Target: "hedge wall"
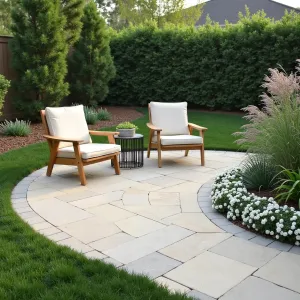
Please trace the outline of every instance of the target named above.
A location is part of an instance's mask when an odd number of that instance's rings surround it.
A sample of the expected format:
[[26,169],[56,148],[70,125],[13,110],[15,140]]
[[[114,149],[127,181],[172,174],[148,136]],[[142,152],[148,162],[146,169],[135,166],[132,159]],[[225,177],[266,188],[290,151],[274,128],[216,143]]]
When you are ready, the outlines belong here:
[[251,16],[248,13],[240,16],[240,21],[235,25],[228,25],[223,28],[210,22],[198,29],[190,28],[173,28],[159,29],[152,26],[148,26],[125,29],[114,36],[111,41],[111,49],[117,71],[117,75],[110,85],[110,92],[106,101],[111,104],[130,105],[144,105],[151,101],[187,101],[198,106],[218,109],[235,110],[250,104],[258,104],[262,90],[260,86],[265,75],[270,67],[275,67],[280,63],[288,73],[294,68],[296,59],[300,58],[300,14],[294,13],[286,14],[281,21],[275,22],[267,18],[261,12]]

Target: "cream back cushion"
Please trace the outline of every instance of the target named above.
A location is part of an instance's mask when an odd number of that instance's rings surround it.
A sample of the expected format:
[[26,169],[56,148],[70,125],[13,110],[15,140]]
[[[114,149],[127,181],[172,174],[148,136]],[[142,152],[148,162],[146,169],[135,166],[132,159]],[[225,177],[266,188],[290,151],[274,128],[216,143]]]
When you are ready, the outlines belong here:
[[152,124],[157,127],[162,129],[161,135],[167,136],[168,135],[185,135],[189,134],[188,126],[187,107],[187,102],[172,103],[152,102],[151,101],[150,106]]
[[[86,122],[82,104],[77,106],[53,108],[49,107],[45,108],[46,119],[50,134],[51,135],[59,137],[73,139],[71,138],[83,140],[82,144],[90,143],[92,142],[89,134],[89,130]],[[60,142],[59,148],[62,148],[72,146],[72,143]]]

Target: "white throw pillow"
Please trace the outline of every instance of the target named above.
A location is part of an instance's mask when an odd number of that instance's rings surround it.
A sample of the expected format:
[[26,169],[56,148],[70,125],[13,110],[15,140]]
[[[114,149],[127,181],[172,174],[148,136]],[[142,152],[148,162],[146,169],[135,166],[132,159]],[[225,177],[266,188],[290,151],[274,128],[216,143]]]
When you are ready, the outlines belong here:
[[157,127],[162,129],[161,135],[188,135],[189,133],[188,127],[187,106],[187,102],[171,103],[154,102],[150,102],[150,107],[152,124]]
[[[51,135],[64,138],[74,139],[78,139],[83,140],[82,144],[88,143],[92,142],[89,134],[89,130],[86,121],[83,109],[83,105],[77,105],[79,106],[63,107],[47,107],[45,110],[46,118],[50,134]],[[72,145],[72,143],[60,142],[59,148],[67,147]]]

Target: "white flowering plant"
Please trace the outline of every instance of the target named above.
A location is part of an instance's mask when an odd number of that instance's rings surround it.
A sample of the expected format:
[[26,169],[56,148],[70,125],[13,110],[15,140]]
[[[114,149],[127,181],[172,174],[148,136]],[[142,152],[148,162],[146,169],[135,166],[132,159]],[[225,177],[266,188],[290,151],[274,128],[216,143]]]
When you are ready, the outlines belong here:
[[275,239],[280,241],[294,244],[298,246],[300,245],[300,212],[286,205],[281,206],[272,198],[260,197],[252,193],[248,192],[242,180],[240,169],[232,169],[218,176],[214,182],[211,195],[212,199],[212,207],[221,213],[226,214],[227,219],[241,221],[244,226]]

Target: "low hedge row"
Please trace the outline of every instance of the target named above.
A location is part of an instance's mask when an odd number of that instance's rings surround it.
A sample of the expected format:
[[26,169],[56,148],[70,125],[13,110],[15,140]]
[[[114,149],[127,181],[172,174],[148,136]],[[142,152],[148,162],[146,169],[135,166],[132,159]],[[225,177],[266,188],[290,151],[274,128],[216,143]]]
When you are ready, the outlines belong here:
[[294,244],[300,247],[300,212],[295,210],[293,207],[288,207],[287,205],[281,206],[272,198],[260,197],[249,193],[243,184],[239,169],[234,169],[224,173],[217,177],[213,186],[212,195],[212,206],[221,213],[226,214],[229,220],[237,220],[242,221],[242,224],[253,230],[269,236],[277,240]]
[[196,29],[184,27],[178,27],[159,29],[154,26],[131,27],[120,32],[111,39],[111,50],[117,71],[117,75],[110,85],[110,91],[106,101],[111,104],[132,105],[144,105],[150,101],[187,101],[192,104],[208,108],[232,110],[239,109],[250,104],[259,104],[259,96],[262,91],[261,85],[264,75],[268,73],[268,68],[275,67],[280,64],[289,72],[293,69],[294,64],[300,53],[300,14],[294,13],[286,14],[281,20],[276,22],[267,18],[261,12],[254,15],[247,14],[241,17],[237,25],[228,25],[223,28],[216,24],[209,23]]

